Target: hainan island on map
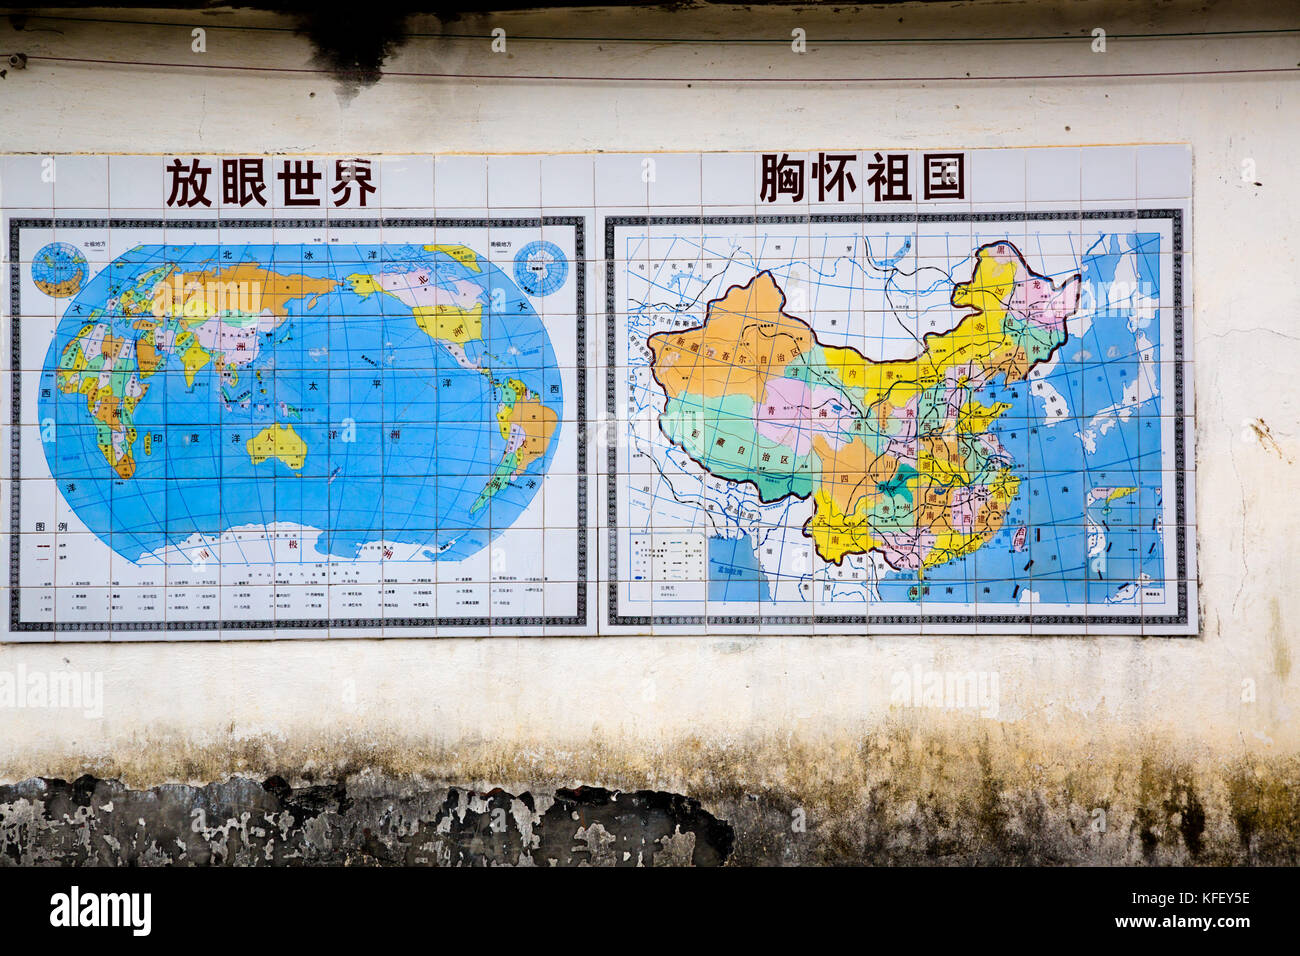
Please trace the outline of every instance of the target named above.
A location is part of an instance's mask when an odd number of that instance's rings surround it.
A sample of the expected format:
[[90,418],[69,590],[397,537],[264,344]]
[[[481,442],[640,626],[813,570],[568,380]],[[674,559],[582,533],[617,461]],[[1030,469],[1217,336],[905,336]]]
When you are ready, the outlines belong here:
[[989,427],[1012,406],[1006,403],[981,404],[978,393],[997,375],[1007,383],[1020,382],[1067,341],[1066,321],[1078,308],[1082,277],[1072,276],[1058,288],[1049,278],[1034,273],[1011,242],[997,242],[977,250],[974,276],[954,288],[951,305],[968,312],[952,330],[926,334],[915,358],[875,362],[853,348],[826,346],[807,322],[784,311],[785,297],[769,270],[709,303],[700,327],[651,335],[652,374],[669,398],[659,423],[668,436],[714,477],[751,484],[765,504],[790,496],[813,501],[813,511],[804,528],[823,560],[839,565],[847,555],[877,551],[893,569],[923,572],[974,552],[1002,528],[1008,505],[1018,494],[1017,464]]
[[471,556],[515,521],[534,496],[554,452],[563,411],[551,342],[534,308],[510,277],[472,249],[455,244],[284,245],[139,245],[84,282],[56,329],[43,373],[39,415],[50,427],[43,447],[60,492],[86,526],[128,561],[185,554],[179,546],[234,531],[258,533],[279,527],[312,529],[320,559],[354,559],[363,547],[389,541],[417,545],[429,561],[455,561]]

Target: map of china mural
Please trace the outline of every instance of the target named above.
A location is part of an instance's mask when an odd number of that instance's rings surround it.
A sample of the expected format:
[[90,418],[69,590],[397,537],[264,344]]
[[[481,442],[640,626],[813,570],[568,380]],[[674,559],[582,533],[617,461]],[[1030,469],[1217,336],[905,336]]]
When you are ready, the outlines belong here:
[[1071,277],[1061,289],[1030,271],[1017,250],[1007,242],[979,249],[973,279],[955,286],[953,306],[973,310],[950,331],[925,335],[923,351],[914,359],[874,362],[854,349],[822,345],[810,325],[783,312],[784,297],[769,271],[709,304],[706,322],[697,329],[652,335],[653,373],[670,399],[660,422],[669,436],[715,477],[753,484],[765,504],[791,496],[813,500],[813,512],[805,527],[821,558],[838,565],[846,555],[878,551],[892,568],[922,572],[974,552],[1002,528],[1008,506],[1019,495],[1018,465],[989,426],[1012,407],[1008,402],[981,405],[977,395],[997,375],[1006,383],[1021,382],[1067,340],[1066,320],[1078,306],[1080,277]]
[[1182,334],[1174,296],[1182,264],[1170,254],[1178,216],[1117,228],[1116,213],[1071,228],[1049,213],[1018,228],[935,217],[926,234],[886,217],[828,216],[801,231],[773,216],[747,236],[743,221],[720,218],[693,235],[671,220],[614,231],[616,293],[627,312],[613,323],[627,361],[626,386],[615,393],[638,422],[629,450],[618,458],[625,525],[614,546],[628,583],[613,592],[626,623],[826,626],[989,623],[1014,627],[1177,623],[1186,619],[1185,545],[1179,519],[1185,479],[1185,383],[1175,360]]

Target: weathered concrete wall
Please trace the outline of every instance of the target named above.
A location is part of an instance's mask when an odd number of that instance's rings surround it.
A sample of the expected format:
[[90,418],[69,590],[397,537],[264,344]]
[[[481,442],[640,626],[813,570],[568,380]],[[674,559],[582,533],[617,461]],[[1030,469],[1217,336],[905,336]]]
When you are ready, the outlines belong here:
[[[830,85],[507,82],[387,78],[352,95],[324,76],[118,68],[36,62],[0,81],[0,145],[10,151],[492,151],[1025,146],[1190,141],[1195,161],[1193,248],[1198,527],[1202,636],[1191,640],[1064,637],[474,639],[0,647],[0,667],[102,672],[104,716],[49,710],[0,711],[0,806],[0,859],[38,861],[179,860],[178,833],[188,861],[495,860],[575,860],[619,861],[623,850],[662,862],[934,861],[1295,862],[1300,839],[1300,690],[1297,686],[1296,470],[1300,351],[1297,329],[1298,87],[1293,73],[1190,78]],[[520,40],[495,57],[486,44],[410,39],[390,65],[395,70],[623,75],[912,75],[1224,70],[1300,64],[1296,35],[1124,41],[1118,33],[1294,27],[1281,6],[1254,4],[1044,4],[994,3],[896,6],[860,13],[783,9],[516,15],[464,20],[457,32],[529,34],[784,36],[803,26],[811,51],[797,62],[785,46],[554,45]],[[61,56],[177,62],[191,59],[189,30],[32,21],[21,33],[0,24],[0,48]],[[913,670],[998,674],[998,714],[902,708],[890,701],[893,675]],[[868,33],[1010,36],[1096,28],[1111,34],[1105,55],[1078,43],[818,46],[817,38]],[[311,45],[288,34],[208,32],[210,62],[309,65]],[[624,792],[576,819],[552,813],[578,785]],[[479,812],[509,803],[510,827],[483,832]],[[37,784],[31,778],[76,779],[86,772],[117,783]],[[654,803],[653,826],[627,822]],[[192,808],[204,807],[207,830],[193,830]]]
[[[1289,758],[1182,759],[1150,744],[1111,748],[1065,743],[1037,753],[1023,748],[1017,734],[894,730],[817,746],[783,737],[712,746],[696,740],[675,741],[668,749],[626,753],[593,739],[586,753],[523,748],[516,743],[438,751],[332,741],[349,763],[323,766],[289,743],[246,743],[193,755],[207,766],[296,767],[297,787],[277,775],[265,780],[221,774],[205,787],[171,783],[140,790],[89,775],[73,781],[37,779],[0,787],[0,860],[11,863],[257,865],[364,864],[519,865],[924,864],[1297,865],[1300,861],[1300,760]],[[647,779],[691,794],[644,788]],[[419,766],[420,771],[397,775],[383,767]],[[573,786],[579,780],[607,781],[606,786]]]

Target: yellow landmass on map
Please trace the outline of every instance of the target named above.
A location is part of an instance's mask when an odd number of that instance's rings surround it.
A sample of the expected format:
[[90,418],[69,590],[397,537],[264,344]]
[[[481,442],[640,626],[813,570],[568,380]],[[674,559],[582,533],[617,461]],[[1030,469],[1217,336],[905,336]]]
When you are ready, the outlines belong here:
[[528,391],[522,382],[512,379],[506,383],[515,391],[516,398],[512,408],[501,405],[497,414],[500,431],[503,438],[509,440],[513,426],[518,426],[524,434],[524,439],[517,451],[515,474],[522,474],[534,460],[545,455],[558,421],[555,411],[541,402],[539,396]]
[[172,317],[201,322],[225,312],[237,312],[254,316],[268,312],[281,321],[288,317],[287,303],[308,298],[307,308],[313,307],[317,297],[333,290],[340,284],[338,280],[297,274],[283,274],[269,270],[255,263],[237,263],[222,268],[193,272],[176,271],[155,284],[151,311],[157,318]]
[[425,245],[423,250],[431,252],[440,252],[449,256],[473,272],[481,272],[481,266],[479,265],[477,253],[471,249],[462,245],[437,244],[439,245]]
[[441,304],[429,307],[416,307],[412,310],[418,326],[432,338],[456,343],[462,345],[482,338],[482,306],[480,302],[471,309],[464,309],[454,306]]
[[187,386],[192,387],[198,371],[210,362],[212,358],[211,354],[201,346],[193,333],[187,331],[178,336],[177,343],[184,370]]
[[953,327],[923,334],[914,357],[876,361],[856,348],[819,342],[809,324],[785,311],[785,296],[770,270],[708,302],[704,321],[695,327],[658,332],[648,338],[652,374],[670,401],[659,422],[668,436],[708,472],[723,479],[753,484],[766,502],[792,495],[813,501],[813,514],[804,527],[822,558],[837,565],[846,556],[879,549],[893,568],[920,573],[975,551],[1000,530],[1021,485],[994,428],[1010,404],[978,402],[973,395],[998,377],[1006,384],[1024,381],[1033,367],[1049,360],[1068,337],[1067,320],[1078,308],[1082,277],[1074,275],[1060,285],[1033,271],[1011,242],[993,242],[977,248],[970,281],[954,283],[950,303],[960,317]]
[[303,468],[308,448],[306,443],[294,430],[291,425],[283,425],[273,424],[265,428],[246,443],[247,451],[253,464],[258,465],[272,458],[277,459],[293,470],[298,471]]

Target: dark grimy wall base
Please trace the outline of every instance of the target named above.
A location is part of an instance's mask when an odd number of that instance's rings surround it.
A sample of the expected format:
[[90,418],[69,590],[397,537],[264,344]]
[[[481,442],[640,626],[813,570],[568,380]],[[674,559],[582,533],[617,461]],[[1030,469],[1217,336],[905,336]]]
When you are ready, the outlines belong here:
[[527,791],[516,796],[500,789],[477,793],[458,788],[423,788],[388,780],[349,790],[345,783],[292,788],[278,775],[262,781],[239,777],[202,787],[170,785],[138,790],[87,775],[70,782],[37,778],[0,789],[0,857],[5,863],[25,865],[559,865],[722,865],[733,852],[734,830],[702,809],[698,801],[675,794],[647,790],[624,793],[593,787],[559,790],[540,799]]
[[[1289,757],[1218,760],[1178,757],[1169,746],[1035,750],[990,736],[931,735],[900,730],[851,741],[808,743],[787,740],[725,746],[686,741],[668,749],[625,753],[608,746],[565,751],[464,746],[455,750],[361,747],[336,740],[333,758],[316,745],[308,753],[283,741],[242,742],[239,750],[185,748],[183,765],[166,759],[184,748],[159,742],[77,778],[33,777],[0,787],[0,862],[12,865],[620,865],[943,864],[1294,865],[1300,862],[1300,759]],[[147,778],[192,781],[153,784]]]

